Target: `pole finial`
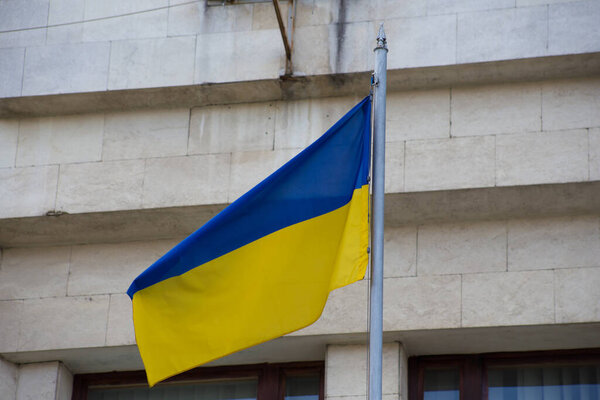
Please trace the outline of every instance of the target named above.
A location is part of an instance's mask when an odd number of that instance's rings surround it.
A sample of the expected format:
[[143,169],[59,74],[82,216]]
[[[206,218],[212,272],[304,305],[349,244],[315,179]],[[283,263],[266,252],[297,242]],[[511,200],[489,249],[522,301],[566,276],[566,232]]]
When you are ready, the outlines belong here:
[[387,41],[386,36],[384,30],[384,24],[382,23],[379,30],[377,38],[377,45],[376,49],[382,48],[387,50]]

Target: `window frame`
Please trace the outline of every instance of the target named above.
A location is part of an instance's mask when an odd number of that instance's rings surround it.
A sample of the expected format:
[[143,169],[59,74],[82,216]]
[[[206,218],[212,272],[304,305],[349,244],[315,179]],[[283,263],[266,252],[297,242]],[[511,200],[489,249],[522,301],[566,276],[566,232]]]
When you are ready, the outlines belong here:
[[[253,378],[258,380],[257,395],[257,400],[283,400],[285,393],[285,377],[317,373],[320,379],[319,400],[324,400],[324,361],[310,361],[306,362],[278,363],[274,364],[267,363],[231,366],[201,367],[185,372],[164,381],[163,383],[194,382],[205,380]],[[88,388],[98,386],[147,386],[146,374],[144,370],[136,371],[121,371],[101,373],[75,374],[73,386],[72,400],[87,400]]]
[[487,370],[491,367],[515,367],[565,365],[577,365],[588,362],[595,362],[600,363],[600,348],[593,348],[589,349],[540,351],[473,354],[465,355],[449,355],[415,356],[409,358],[408,362],[409,366],[408,377],[409,400],[424,400],[424,375],[425,369],[431,368],[458,367],[460,375],[460,400],[488,400],[488,389]]

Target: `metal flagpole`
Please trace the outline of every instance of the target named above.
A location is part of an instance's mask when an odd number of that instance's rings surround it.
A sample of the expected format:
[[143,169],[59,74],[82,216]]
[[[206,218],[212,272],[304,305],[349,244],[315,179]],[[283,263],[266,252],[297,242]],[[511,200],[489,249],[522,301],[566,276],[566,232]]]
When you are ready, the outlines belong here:
[[385,165],[385,136],[386,102],[387,43],[382,23],[377,38],[377,46],[374,50],[375,56],[375,65],[373,85],[374,93],[374,100],[373,111],[374,115],[373,152],[373,163],[372,236],[370,300],[370,329],[369,352],[369,400],[382,400],[382,361],[383,305],[383,263],[384,229],[384,187]]

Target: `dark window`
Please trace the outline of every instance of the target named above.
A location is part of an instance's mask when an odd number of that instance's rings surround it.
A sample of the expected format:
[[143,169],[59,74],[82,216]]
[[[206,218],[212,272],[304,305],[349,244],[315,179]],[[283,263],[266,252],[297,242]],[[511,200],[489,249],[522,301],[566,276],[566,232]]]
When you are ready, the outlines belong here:
[[74,376],[73,400],[96,400],[145,399],[218,400],[324,400],[323,391],[324,363],[314,362],[275,364],[266,364],[226,367],[198,368],[169,379],[150,389],[147,385],[145,371],[103,373],[95,374],[80,374]]
[[410,357],[409,362],[409,400],[600,400],[600,349],[519,353],[503,353],[472,355]]

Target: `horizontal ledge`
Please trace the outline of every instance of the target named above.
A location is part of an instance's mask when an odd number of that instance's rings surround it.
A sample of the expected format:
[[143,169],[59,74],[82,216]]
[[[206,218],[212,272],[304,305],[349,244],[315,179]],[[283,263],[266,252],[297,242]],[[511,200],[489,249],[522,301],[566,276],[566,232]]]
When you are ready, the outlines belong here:
[[[451,221],[499,219],[600,213],[600,181],[592,182],[485,188],[386,194],[386,226],[394,226]],[[181,238],[189,235],[225,207],[225,204],[133,210],[0,219],[0,247],[14,247],[103,243]]]
[[[384,342],[402,342],[409,356],[439,354],[466,354],[502,352],[595,348],[600,347],[599,323],[587,323],[583,324],[562,324],[542,325],[416,330],[384,332]],[[326,346],[332,344],[367,344],[367,333],[354,333],[304,336],[284,336],[233,354],[208,364],[207,366],[251,364],[269,362],[309,361],[325,359]],[[0,354],[7,360],[16,363],[32,363],[58,360],[64,362],[73,373],[86,373],[133,370],[142,370],[143,365],[136,345],[121,346],[47,350],[4,353]]]
[[[369,92],[370,71],[352,73],[282,77],[271,79],[222,83],[209,83],[193,85],[63,94],[0,98],[0,118],[14,118],[158,108],[185,108],[211,105],[355,95],[365,95]],[[538,80],[598,75],[600,68],[600,52],[591,53],[452,65],[388,70],[388,90],[395,91],[474,84]]]

